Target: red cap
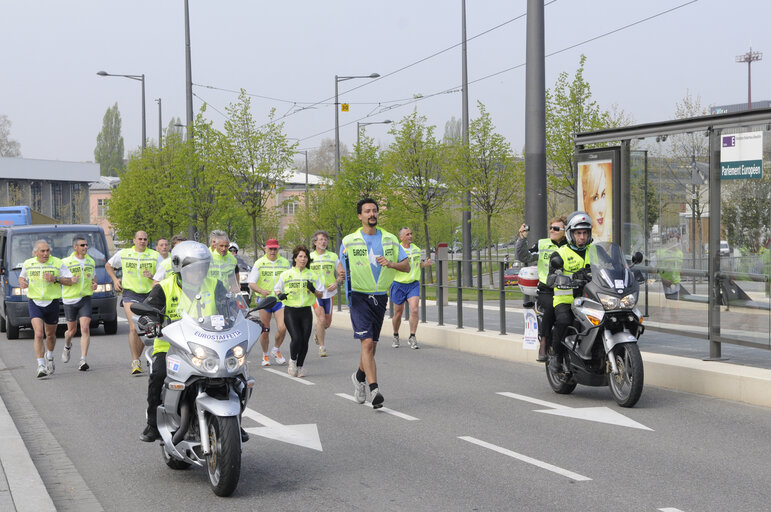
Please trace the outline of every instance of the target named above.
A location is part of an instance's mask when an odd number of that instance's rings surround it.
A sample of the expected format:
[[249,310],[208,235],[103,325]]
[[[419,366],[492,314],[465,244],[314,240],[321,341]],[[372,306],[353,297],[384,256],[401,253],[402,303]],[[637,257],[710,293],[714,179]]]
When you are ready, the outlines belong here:
[[279,248],[280,246],[277,240],[273,238],[267,240],[266,245],[265,243],[266,248]]

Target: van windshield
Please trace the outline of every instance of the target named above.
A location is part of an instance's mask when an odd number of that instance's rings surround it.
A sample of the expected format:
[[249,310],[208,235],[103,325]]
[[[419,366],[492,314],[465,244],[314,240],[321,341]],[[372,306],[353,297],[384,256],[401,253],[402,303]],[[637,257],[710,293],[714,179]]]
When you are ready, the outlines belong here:
[[97,267],[101,267],[105,265],[107,253],[103,237],[100,232],[54,231],[51,232],[25,233],[16,233],[10,238],[11,244],[9,253],[10,257],[10,268],[20,269],[25,261],[33,256],[33,250],[35,243],[39,240],[45,240],[51,246],[51,255],[61,259],[70,255],[73,251],[73,239],[77,236],[82,236],[88,244],[88,253],[94,260]]

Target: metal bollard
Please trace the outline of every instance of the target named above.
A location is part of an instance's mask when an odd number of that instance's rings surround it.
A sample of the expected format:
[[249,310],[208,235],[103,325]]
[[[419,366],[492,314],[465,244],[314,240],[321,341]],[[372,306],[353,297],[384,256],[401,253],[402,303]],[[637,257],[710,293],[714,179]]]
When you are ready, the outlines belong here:
[[500,334],[505,335],[506,333],[506,295],[504,277],[506,264],[501,261],[499,269],[499,278],[500,300],[499,304],[500,314]]
[[443,297],[442,278],[444,271],[444,263],[441,259],[437,263],[437,276],[438,278],[436,286],[436,295],[437,299],[436,301],[438,309],[438,325],[444,325],[443,320]]
[[484,298],[482,284],[482,262],[480,259],[477,263],[477,290],[478,312],[478,331],[484,331]]
[[462,294],[463,296],[462,279],[462,266],[463,268],[462,261],[457,263],[456,262],[457,278],[456,282],[457,288],[457,328],[459,329],[463,328],[463,301]]

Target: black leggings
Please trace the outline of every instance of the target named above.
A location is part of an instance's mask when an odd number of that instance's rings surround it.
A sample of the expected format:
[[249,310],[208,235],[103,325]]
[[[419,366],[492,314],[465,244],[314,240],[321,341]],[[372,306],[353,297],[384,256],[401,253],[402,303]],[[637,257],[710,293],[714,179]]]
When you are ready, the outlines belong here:
[[547,340],[547,345],[550,341],[552,328],[554,324],[554,310],[553,301],[554,295],[553,290],[547,287],[543,286],[539,282],[537,297],[537,302],[540,308],[543,313],[541,322],[539,324],[539,336],[545,337]]
[[290,355],[291,359],[296,361],[298,367],[302,367],[308,351],[309,340],[313,324],[313,315],[311,306],[297,308],[285,306],[284,318],[286,327],[291,339],[290,346]]

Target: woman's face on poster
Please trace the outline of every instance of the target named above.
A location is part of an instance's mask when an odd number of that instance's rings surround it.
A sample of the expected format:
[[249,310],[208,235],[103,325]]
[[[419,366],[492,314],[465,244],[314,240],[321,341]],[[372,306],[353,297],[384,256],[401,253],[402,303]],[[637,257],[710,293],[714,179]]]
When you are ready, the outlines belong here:
[[594,238],[602,240],[607,226],[608,198],[608,182],[606,168],[607,164],[596,164],[590,166],[588,170],[588,176],[584,183],[583,192],[584,206],[585,210],[593,220]]

